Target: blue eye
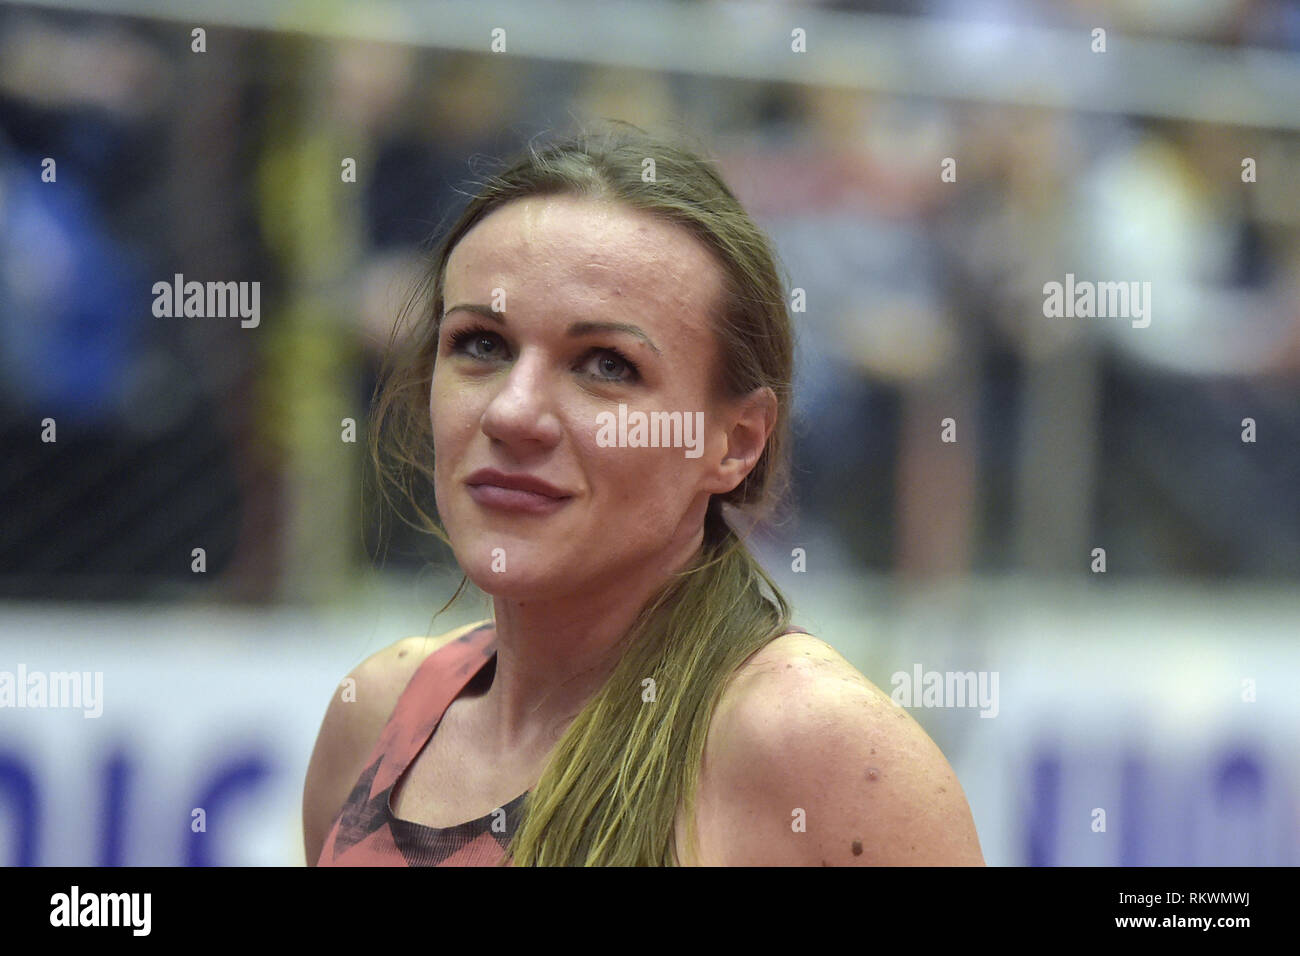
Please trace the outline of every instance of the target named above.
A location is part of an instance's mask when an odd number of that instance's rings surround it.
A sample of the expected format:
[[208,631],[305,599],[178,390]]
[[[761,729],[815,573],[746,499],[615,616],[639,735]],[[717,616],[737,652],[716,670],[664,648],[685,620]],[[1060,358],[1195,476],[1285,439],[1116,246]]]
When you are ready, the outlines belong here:
[[[597,360],[597,364],[603,371],[595,377],[614,382],[633,382],[639,380],[639,371],[636,365],[615,349],[606,348],[598,350],[593,356]],[[607,363],[613,363],[615,374],[604,374],[608,369]],[[616,373],[620,367],[626,370],[626,374],[620,375]]]
[[483,327],[473,327],[454,332],[450,340],[450,348],[454,353],[463,351],[475,358],[493,358],[497,353],[490,348],[486,350],[491,354],[478,354],[464,347],[472,341],[476,346],[499,341],[501,337],[496,333]]
[[[449,352],[463,354],[470,358],[486,362],[499,360],[505,355],[504,340],[500,334],[484,326],[472,326],[453,332],[449,340]],[[615,348],[593,348],[585,357],[588,364],[595,359],[598,370],[587,374],[601,381],[613,383],[632,383],[641,380],[638,366]]]

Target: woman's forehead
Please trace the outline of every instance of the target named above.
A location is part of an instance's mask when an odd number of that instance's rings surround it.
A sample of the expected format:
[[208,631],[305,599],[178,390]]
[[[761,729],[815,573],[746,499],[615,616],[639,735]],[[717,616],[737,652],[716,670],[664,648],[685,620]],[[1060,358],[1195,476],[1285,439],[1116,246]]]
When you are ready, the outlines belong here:
[[486,294],[497,288],[551,295],[640,299],[678,313],[682,309],[708,315],[721,285],[720,270],[708,249],[685,228],[657,218],[653,214],[604,201],[567,197],[532,197],[507,204],[488,215],[462,238],[448,260],[445,291],[449,302],[456,295]]

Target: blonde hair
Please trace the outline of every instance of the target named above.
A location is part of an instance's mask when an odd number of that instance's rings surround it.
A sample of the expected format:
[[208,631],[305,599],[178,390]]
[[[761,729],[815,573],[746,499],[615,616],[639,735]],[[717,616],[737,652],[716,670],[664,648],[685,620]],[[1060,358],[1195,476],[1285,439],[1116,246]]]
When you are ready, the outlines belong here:
[[[764,386],[772,389],[778,401],[777,422],[754,469],[729,493],[714,496],[707,509],[702,548],[694,562],[667,582],[642,610],[616,649],[621,656],[604,684],[584,706],[552,750],[540,780],[524,801],[523,819],[506,852],[513,865],[672,865],[677,862],[674,825],[679,805],[685,806],[692,843],[699,772],[710,720],[727,681],[750,656],[790,628],[790,605],[732,527],[722,506],[735,507],[751,521],[769,516],[788,488],[789,413],[793,344],[787,300],[770,241],[750,218],[709,161],[674,137],[653,135],[628,124],[609,121],[540,149],[530,142],[524,155],[485,181],[436,246],[428,275],[412,301],[425,300],[414,326],[400,344],[397,326],[380,379],[369,447],[381,481],[402,489],[425,530],[450,545],[444,529],[418,505],[416,483],[433,481],[428,393],[441,319],[446,262],[459,240],[493,209],[523,197],[564,194],[611,201],[649,212],[688,230],[714,252],[725,274],[724,293],[713,317],[720,365],[715,378],[721,395],[740,397]],[[654,679],[653,701],[642,699],[645,679]],[[654,159],[655,177],[642,178],[646,159]],[[464,591],[463,579],[443,611]],[[383,449],[396,466],[385,464]]]

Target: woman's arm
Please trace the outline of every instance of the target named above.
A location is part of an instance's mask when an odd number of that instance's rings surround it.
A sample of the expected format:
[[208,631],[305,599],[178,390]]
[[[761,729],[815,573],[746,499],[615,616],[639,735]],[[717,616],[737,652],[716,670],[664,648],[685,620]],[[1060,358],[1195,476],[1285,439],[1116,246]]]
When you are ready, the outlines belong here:
[[809,637],[785,643],[729,686],[712,723],[697,807],[700,859],[705,865],[864,865],[985,866],[969,804],[945,756],[915,720],[824,642]]
[[366,760],[391,716],[400,695],[425,659],[438,648],[480,625],[475,623],[432,638],[419,636],[402,639],[370,656],[346,676],[355,682],[350,694],[344,694],[342,680],[331,697],[310,761],[305,780],[302,806],[304,845],[307,866],[315,866],[332,824],[364,769]]

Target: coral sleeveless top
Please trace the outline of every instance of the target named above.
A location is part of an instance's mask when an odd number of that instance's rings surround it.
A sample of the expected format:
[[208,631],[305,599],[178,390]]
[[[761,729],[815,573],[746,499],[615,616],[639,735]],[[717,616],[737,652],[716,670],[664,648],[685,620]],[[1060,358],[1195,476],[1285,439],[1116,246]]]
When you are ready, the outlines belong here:
[[[482,669],[495,660],[495,626],[489,621],[433,652],[420,665],[404,690],[361,775],[332,826],[316,865],[321,866],[489,866],[506,863],[505,850],[521,821],[527,791],[486,816],[447,828],[433,828],[395,817],[389,800],[394,786],[432,736],[450,704]],[[809,633],[801,627],[791,626],[788,632]]]
[[525,793],[484,817],[447,828],[433,828],[395,817],[389,800],[395,784],[430,739],[448,707],[470,681],[495,658],[495,627],[487,622],[433,652],[422,663],[406,686],[362,773],[329,832],[317,866],[491,866],[503,861],[506,847],[521,820]]

